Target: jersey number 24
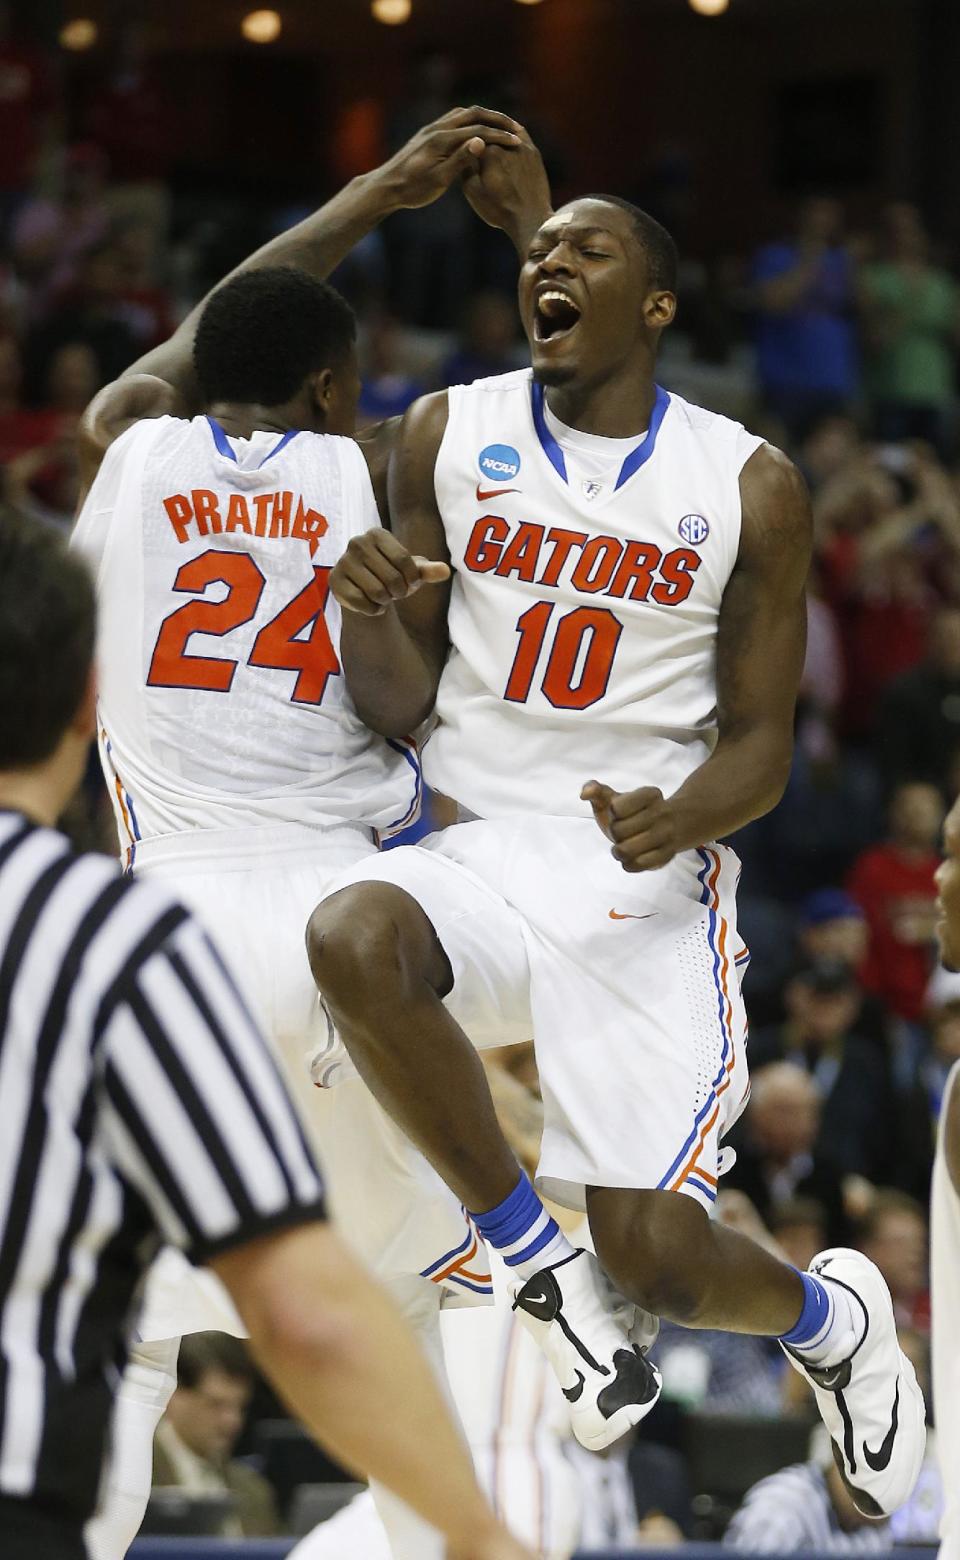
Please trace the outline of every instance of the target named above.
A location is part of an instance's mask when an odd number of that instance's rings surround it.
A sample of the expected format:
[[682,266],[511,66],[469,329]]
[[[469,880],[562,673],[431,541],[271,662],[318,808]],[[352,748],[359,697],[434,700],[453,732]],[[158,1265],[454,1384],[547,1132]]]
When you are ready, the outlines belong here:
[[[221,601],[196,600],[185,603],[167,616],[160,627],[147,678],[148,686],[229,692],[239,662],[233,659],[187,653],[189,638],[196,633],[221,637],[254,619],[267,580],[250,554],[211,549],[181,565],[173,584],[174,591],[202,594],[212,583],[226,584],[227,594]],[[324,617],[329,585],[330,567],[314,567],[312,580],[258,631],[247,664],[255,667],[298,672],[290,699],[297,704],[320,705],[329,677],[341,671]]]

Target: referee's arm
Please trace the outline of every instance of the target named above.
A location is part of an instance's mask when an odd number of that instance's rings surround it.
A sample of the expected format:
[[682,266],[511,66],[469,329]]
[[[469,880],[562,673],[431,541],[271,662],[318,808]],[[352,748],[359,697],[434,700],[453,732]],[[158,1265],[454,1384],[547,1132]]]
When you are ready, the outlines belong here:
[[323,1221],[322,1183],[280,1073],[223,964],[199,926],[182,910],[173,909],[158,927],[152,951],[129,967],[104,1006],[101,1056],[105,1146],[123,1176],[138,1190],[167,1240],[214,1268],[238,1305],[259,1361],[298,1416],[344,1465],[382,1481],[448,1537],[454,1553],[467,1560],[523,1560],[524,1552],[499,1530],[477,1487],[470,1459],[429,1369],[398,1313]]

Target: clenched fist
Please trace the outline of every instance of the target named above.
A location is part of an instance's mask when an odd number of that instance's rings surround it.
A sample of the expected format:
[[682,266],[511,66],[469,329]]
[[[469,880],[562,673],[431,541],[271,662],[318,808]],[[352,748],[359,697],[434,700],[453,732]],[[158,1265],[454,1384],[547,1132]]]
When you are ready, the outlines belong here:
[[331,573],[330,587],[342,609],[370,617],[382,616],[395,602],[404,600],[426,585],[441,584],[449,580],[451,573],[449,564],[412,555],[388,530],[377,528],[353,538]]
[[615,792],[610,786],[591,780],[581,790],[581,799],[590,803],[598,826],[613,843],[612,855],[623,865],[625,871],[635,873],[659,869],[671,861],[679,849],[674,811],[659,789],[650,786],[629,792]]

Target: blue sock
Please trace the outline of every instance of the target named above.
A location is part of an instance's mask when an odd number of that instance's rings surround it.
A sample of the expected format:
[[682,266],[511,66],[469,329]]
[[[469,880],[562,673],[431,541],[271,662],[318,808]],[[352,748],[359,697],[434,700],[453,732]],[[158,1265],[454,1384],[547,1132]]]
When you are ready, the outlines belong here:
[[863,1318],[857,1311],[849,1289],[802,1271],[799,1275],[803,1286],[804,1298],[800,1317],[792,1329],[781,1336],[780,1341],[803,1356],[811,1365],[828,1366],[842,1362],[852,1354],[862,1336]]
[[822,1282],[806,1272],[799,1272],[804,1292],[803,1305],[799,1319],[790,1331],[782,1335],[780,1341],[794,1348],[801,1348],[818,1340],[830,1323],[833,1306],[831,1298]]
[[543,1205],[526,1174],[522,1173],[516,1187],[500,1204],[484,1213],[471,1213],[471,1218],[483,1237],[499,1252],[507,1266],[524,1279],[572,1254],[574,1249]]

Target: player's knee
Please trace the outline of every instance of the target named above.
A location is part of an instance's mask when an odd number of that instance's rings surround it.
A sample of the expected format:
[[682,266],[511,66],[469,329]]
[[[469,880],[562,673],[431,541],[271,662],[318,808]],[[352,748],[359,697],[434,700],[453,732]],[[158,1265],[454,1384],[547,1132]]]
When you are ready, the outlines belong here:
[[313,913],[307,927],[307,949],[313,976],[324,999],[339,1013],[357,1013],[373,1002],[400,1000],[412,981],[426,977],[427,945],[419,919],[426,919],[414,900],[403,891],[389,884],[364,883],[345,888],[321,903]]
[[683,1325],[696,1326],[707,1305],[710,1279],[708,1255],[709,1221],[703,1209],[688,1197],[668,1192],[622,1193],[599,1188],[591,1193],[588,1208],[598,1258],[618,1290],[627,1298],[656,1315]]

